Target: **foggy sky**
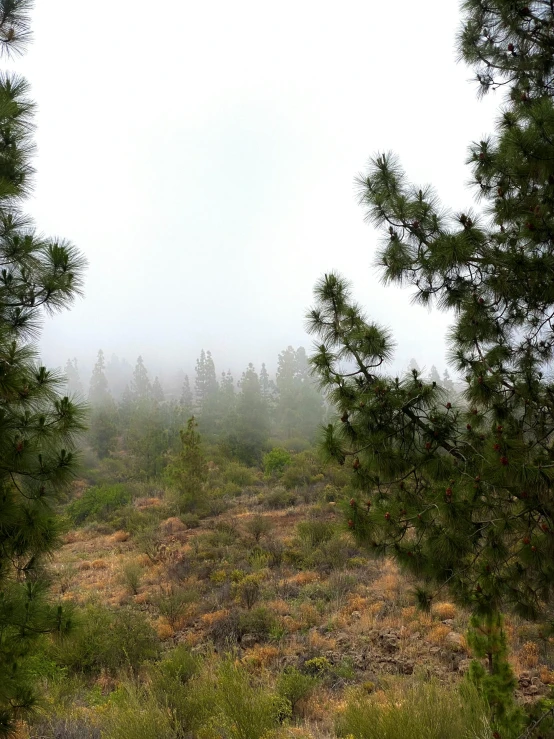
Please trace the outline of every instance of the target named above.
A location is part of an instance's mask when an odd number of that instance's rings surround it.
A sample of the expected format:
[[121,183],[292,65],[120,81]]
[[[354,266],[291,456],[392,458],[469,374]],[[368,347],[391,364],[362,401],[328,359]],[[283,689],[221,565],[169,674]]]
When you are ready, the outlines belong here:
[[248,362],[275,364],[277,353],[289,345],[312,345],[302,329],[315,282],[324,272],[336,269],[353,281],[355,295],[372,318],[391,328],[397,343],[395,366],[402,369],[413,356],[422,365],[446,368],[444,336],[449,316],[410,305],[410,292],[382,286],[372,264],[379,235],[366,223],[354,196],[353,179],[375,151],[395,150],[414,183],[433,183],[445,204],[462,211],[472,204],[465,161],[468,144],[490,132],[499,98],[478,102],[469,69],[455,63],[454,36],[459,23],[458,4],[450,0],[324,3],[307,0],[274,4],[250,0],[196,2],[116,0],[100,12],[74,0],[39,2],[33,14],[34,41],[27,54],[12,65],[29,79],[38,108],[36,141],[38,145],[36,189],[28,207],[44,234],[67,237],[84,251],[89,261],[84,298],[45,324],[40,347],[47,365],[59,366],[74,355],[88,365],[99,348],[134,362],[139,353],[156,372],[162,364],[190,368],[202,348],[212,350],[218,369],[243,369]]

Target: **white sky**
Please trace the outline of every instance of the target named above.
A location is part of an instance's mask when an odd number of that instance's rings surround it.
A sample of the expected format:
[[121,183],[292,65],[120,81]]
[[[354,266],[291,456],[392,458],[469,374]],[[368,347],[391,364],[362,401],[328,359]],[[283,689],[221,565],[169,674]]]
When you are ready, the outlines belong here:
[[446,368],[444,336],[449,317],[411,306],[409,292],[382,287],[372,264],[378,234],[363,222],[363,212],[355,200],[353,179],[373,152],[392,149],[399,155],[410,178],[418,184],[434,183],[444,203],[461,210],[471,205],[464,162],[469,142],[491,131],[498,98],[478,102],[469,69],[455,63],[454,39],[460,16],[454,0],[317,2],[313,0],[249,1],[114,0],[104,8],[72,0],[39,2],[33,16],[34,44],[14,66],[29,79],[38,107],[36,190],[29,207],[44,233],[69,238],[87,254],[86,297],[45,325],[41,346],[45,362],[58,366],[74,355],[87,365],[100,347],[134,362],[139,352],[153,371],[165,364],[190,370],[202,347],[212,350],[218,372],[230,366],[238,373],[250,361],[275,366],[277,354],[288,345],[312,345],[303,330],[304,314],[311,304],[313,283],[326,271],[336,269],[353,281],[356,296],[370,316],[392,328],[398,344],[396,366],[405,367],[412,356],[422,365]]

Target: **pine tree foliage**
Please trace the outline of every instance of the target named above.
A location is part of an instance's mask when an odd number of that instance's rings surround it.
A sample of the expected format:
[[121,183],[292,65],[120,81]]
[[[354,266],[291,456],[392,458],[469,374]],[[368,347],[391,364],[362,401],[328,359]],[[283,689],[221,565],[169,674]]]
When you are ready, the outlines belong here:
[[424,380],[415,368],[407,378],[388,378],[384,367],[394,352],[390,332],[368,320],[352,298],[349,284],[337,274],[328,274],[315,286],[316,305],[308,317],[309,330],[318,336],[318,347],[311,364],[340,413],[341,421],[326,428],[326,453],[351,467],[359,493],[348,505],[348,525],[375,553],[390,554],[430,584],[419,592],[420,602],[428,604],[434,592],[447,586],[455,597],[485,615],[507,607],[526,617],[550,619],[554,578],[554,520],[553,479],[554,385],[551,367],[554,345],[554,117],[552,79],[554,39],[554,11],[551,2],[522,3],[517,0],[469,0],[463,4],[464,17],[460,37],[460,55],[475,67],[483,91],[504,83],[507,93],[494,135],[471,146],[468,159],[479,207],[457,214],[443,209],[431,188],[411,186],[393,154],[377,154],[357,183],[367,220],[385,231],[377,259],[385,282],[411,286],[416,302],[453,311],[454,323],[449,336],[450,363],[465,379],[465,391],[459,403],[443,389]]
[[[32,341],[38,334],[44,312],[51,314],[68,306],[81,290],[85,259],[72,245],[63,240],[46,238],[36,232],[30,219],[21,212],[21,201],[31,188],[32,120],[34,107],[29,99],[26,81],[11,73],[2,73],[0,77],[0,546],[0,736],[9,736],[18,717],[33,706],[36,700],[33,677],[26,658],[40,634],[66,629],[69,616],[49,601],[42,561],[56,547],[58,530],[54,506],[60,491],[71,477],[74,469],[76,437],[83,428],[84,409],[59,392],[67,385],[64,376],[40,365]],[[28,20],[29,3],[25,0],[0,0],[0,47],[5,54],[21,51],[30,35]]]
[[139,356],[136,363],[131,384],[131,393],[134,399],[138,401],[143,401],[149,399],[152,394],[152,385],[149,378],[148,372],[143,361],[142,356]]
[[88,400],[94,407],[98,407],[111,403],[111,397],[105,372],[105,360],[103,351],[99,350],[96,363],[93,368],[90,383]]

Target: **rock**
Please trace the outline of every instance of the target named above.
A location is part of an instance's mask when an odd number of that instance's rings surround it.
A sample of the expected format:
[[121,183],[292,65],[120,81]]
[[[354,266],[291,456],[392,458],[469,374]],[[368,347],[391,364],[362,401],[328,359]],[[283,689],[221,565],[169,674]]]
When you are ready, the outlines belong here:
[[451,647],[458,649],[463,649],[464,643],[462,635],[456,632],[452,631],[446,635],[445,640],[445,644]]
[[457,662],[457,669],[460,673],[464,674],[468,672],[471,664],[471,660],[469,659],[463,659]]
[[429,651],[430,653],[431,654],[439,654],[441,650],[440,651],[440,647],[436,647],[430,647]]
[[250,648],[254,646],[258,643],[258,638],[253,634],[244,634],[241,638],[240,643],[242,648],[246,649]]
[[351,613],[351,618],[354,619],[359,620],[361,617],[361,613],[358,611],[356,610]]

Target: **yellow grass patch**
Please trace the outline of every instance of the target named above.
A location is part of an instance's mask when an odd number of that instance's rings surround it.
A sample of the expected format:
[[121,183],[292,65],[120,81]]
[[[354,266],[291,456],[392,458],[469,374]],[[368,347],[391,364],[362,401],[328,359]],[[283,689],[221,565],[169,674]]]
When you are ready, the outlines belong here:
[[455,606],[448,602],[442,602],[434,604],[432,611],[433,615],[441,620],[454,619],[456,616],[457,611]]
[[316,631],[309,633],[307,641],[310,648],[311,648],[315,651],[321,652],[334,650],[336,647],[336,640],[332,638],[327,638],[323,636]]
[[313,605],[306,603],[302,603],[299,608],[299,613],[300,619],[304,627],[310,627],[314,626],[318,624],[320,620],[320,616],[317,610]]
[[91,565],[92,569],[98,570],[107,569],[108,565],[105,560],[101,559],[97,559],[97,560],[92,561]]
[[227,609],[224,609],[205,614],[200,618],[203,624],[209,627],[225,618],[229,615],[229,611]]
[[248,652],[243,661],[248,664],[257,668],[261,668],[266,667],[276,662],[279,657],[280,653],[279,649],[273,646],[263,645],[265,646],[256,646]]
[[539,652],[538,645],[534,642],[528,641],[523,644],[517,655],[519,661],[521,665],[527,668],[533,668],[537,667],[539,659]]
[[320,579],[318,573],[311,571],[302,571],[291,577],[287,581],[287,582],[295,585],[302,586],[318,581]]
[[130,538],[130,534],[129,533],[122,530],[118,530],[120,531],[117,531],[112,535],[111,540],[115,543],[121,543],[126,541]]
[[291,608],[289,604],[285,600],[281,599],[277,599],[267,603],[268,609],[274,613],[282,616],[290,614]]
[[545,684],[550,685],[554,685],[554,671],[545,666],[539,666],[539,677],[541,681]]
[[447,634],[451,632],[451,628],[444,624],[439,624],[432,628],[429,632],[426,638],[434,644],[442,644],[444,641]]
[[160,640],[166,640],[172,637],[174,633],[173,628],[166,622],[161,620],[156,623],[156,632]]

